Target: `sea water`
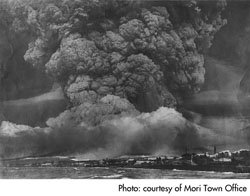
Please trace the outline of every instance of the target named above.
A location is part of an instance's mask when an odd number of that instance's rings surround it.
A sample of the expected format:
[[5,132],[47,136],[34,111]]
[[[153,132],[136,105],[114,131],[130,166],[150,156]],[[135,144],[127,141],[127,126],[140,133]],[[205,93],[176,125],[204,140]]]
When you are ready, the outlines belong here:
[[0,178],[5,179],[206,179],[210,178],[215,179],[250,179],[250,173],[243,173],[221,172],[192,171],[178,170],[156,169],[132,168],[119,168],[97,167],[0,167]]

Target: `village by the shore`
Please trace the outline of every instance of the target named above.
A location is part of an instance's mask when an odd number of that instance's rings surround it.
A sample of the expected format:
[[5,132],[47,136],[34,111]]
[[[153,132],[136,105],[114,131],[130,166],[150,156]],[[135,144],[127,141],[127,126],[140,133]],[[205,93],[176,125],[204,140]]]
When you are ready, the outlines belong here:
[[29,157],[14,159],[5,159],[1,160],[2,164],[2,167],[76,167],[114,167],[137,168],[160,169],[167,169],[172,170],[176,169],[181,170],[208,171],[225,172],[246,173],[250,173],[250,150],[246,149],[242,149],[238,151],[232,152],[227,150],[216,153],[211,154],[207,153],[202,153],[198,154],[194,153],[186,153],[181,156],[159,156],[139,155],[135,155],[123,156],[115,158],[110,158],[98,160],[81,160],[74,157],[62,156],[36,157]]

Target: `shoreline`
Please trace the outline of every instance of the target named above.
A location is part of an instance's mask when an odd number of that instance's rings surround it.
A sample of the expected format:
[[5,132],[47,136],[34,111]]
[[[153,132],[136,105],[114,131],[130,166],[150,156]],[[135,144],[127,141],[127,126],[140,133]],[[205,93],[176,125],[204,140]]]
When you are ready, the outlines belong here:
[[98,160],[79,160],[72,156],[71,157],[63,156],[37,157],[29,157],[13,159],[4,159],[0,160],[1,164],[1,167],[15,168],[22,167],[45,167],[66,167],[79,168],[77,167],[95,168],[99,167],[100,168],[131,168],[154,169],[179,170],[184,171],[193,171],[222,172],[245,173],[250,173],[250,150],[241,150],[233,153],[229,151],[223,151],[215,154],[209,155],[208,153],[200,154],[193,154],[186,153],[179,157],[175,156],[147,156],[143,155],[131,156],[123,156],[116,158],[110,158]]

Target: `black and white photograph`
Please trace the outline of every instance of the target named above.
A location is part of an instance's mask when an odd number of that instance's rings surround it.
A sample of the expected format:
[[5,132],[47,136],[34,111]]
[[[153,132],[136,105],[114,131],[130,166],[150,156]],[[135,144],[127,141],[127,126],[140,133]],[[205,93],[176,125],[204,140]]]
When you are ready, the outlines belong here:
[[82,0],[0,0],[0,179],[162,179],[250,179],[250,1],[244,0]]

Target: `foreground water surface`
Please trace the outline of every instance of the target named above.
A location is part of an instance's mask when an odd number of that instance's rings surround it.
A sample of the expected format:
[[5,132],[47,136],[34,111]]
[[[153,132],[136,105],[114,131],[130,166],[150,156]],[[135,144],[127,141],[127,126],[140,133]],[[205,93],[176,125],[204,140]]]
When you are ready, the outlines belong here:
[[157,169],[123,168],[96,168],[92,167],[88,168],[84,167],[23,167],[0,167],[0,178],[5,179],[127,179],[189,179],[209,178],[216,179],[250,179],[250,173],[237,173],[237,174],[229,172],[215,172],[193,171],[185,171],[175,170]]

